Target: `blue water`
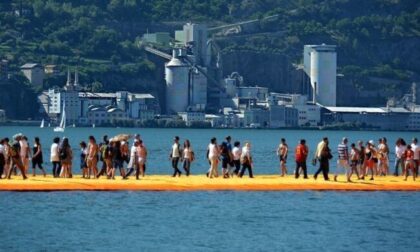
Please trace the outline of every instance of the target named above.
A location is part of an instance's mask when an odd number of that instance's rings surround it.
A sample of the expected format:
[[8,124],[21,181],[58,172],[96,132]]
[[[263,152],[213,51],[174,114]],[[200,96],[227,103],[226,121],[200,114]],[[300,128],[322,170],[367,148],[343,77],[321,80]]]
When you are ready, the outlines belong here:
[[34,193],[2,192],[0,196],[1,223],[0,228],[0,251],[420,251],[419,215],[420,211],[420,193],[400,192],[200,192],[68,192]]
[[[53,132],[52,128],[24,127],[0,127],[0,137],[6,136],[10,137],[20,131],[29,137],[31,145],[35,136],[41,137],[41,143],[43,147],[45,165],[48,171],[51,172],[51,164],[49,164],[49,151],[52,140],[55,136],[68,137],[76,157],[73,164],[73,173],[80,173],[79,152],[79,144],[82,140],[87,141],[88,135],[94,135],[99,142],[106,133],[110,137],[122,133],[127,133],[131,134],[140,133],[148,149],[149,153],[147,169],[148,173],[159,174],[168,174],[172,172],[169,156],[173,137],[177,135],[181,137],[181,144],[185,139],[189,139],[195,152],[197,161],[192,164],[192,172],[204,174],[208,168],[208,164],[205,158],[206,151],[210,138],[216,137],[220,144],[227,135],[231,135],[234,141],[238,140],[242,142],[247,141],[251,141],[254,161],[254,172],[257,174],[271,174],[279,172],[279,163],[276,152],[280,139],[284,137],[287,141],[292,152],[300,139],[306,139],[312,155],[317,143],[325,136],[329,137],[331,149],[336,152],[336,147],[344,136],[348,137],[350,143],[362,140],[365,142],[372,139],[377,143],[377,140],[382,137],[387,137],[391,151],[391,164],[393,163],[394,157],[393,153],[395,140],[401,136],[409,143],[414,136],[420,139],[420,132],[395,132],[377,131],[373,132],[361,131],[320,131],[298,130],[273,130],[237,129],[139,129],[107,128],[68,128],[65,133],[57,133]],[[293,153],[289,153],[289,171],[294,167],[293,157]],[[307,170],[311,173],[315,171],[315,167],[309,166]],[[333,169],[335,162],[331,162]]]

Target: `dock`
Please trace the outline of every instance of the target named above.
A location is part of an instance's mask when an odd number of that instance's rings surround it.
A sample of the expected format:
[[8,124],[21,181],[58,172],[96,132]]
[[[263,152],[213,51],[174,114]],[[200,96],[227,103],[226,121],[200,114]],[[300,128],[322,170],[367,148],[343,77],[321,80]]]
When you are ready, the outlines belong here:
[[33,177],[29,175],[28,179],[24,180],[18,176],[13,177],[9,180],[5,179],[0,179],[0,191],[122,191],[126,190],[139,191],[251,191],[305,191],[309,190],[322,191],[420,191],[420,179],[414,182],[411,176],[408,181],[404,181],[402,177],[386,176],[388,177],[377,177],[374,181],[366,180],[357,180],[356,178],[350,183],[346,182],[344,175],[340,176],[338,182],[330,181],[324,181],[321,175],[316,181],[311,177],[307,179],[300,178],[296,179],[292,176],[281,177],[278,175],[258,175],[253,178],[244,177],[240,178],[235,177],[227,179],[221,177],[210,179],[203,175],[193,175],[188,177],[184,176],[174,178],[168,175],[149,175],[136,181],[135,176],[123,181],[121,177],[117,177],[113,180],[102,177],[99,179],[84,179],[77,175],[73,178],[53,178],[50,176],[44,177],[40,175]]

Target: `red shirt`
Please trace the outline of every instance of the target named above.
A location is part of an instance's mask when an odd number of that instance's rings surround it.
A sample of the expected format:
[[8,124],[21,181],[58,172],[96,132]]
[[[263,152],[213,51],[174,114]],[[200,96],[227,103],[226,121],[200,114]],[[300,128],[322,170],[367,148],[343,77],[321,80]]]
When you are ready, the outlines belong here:
[[296,162],[302,162],[306,161],[308,154],[308,147],[305,145],[300,144],[296,147],[295,152],[295,158]]

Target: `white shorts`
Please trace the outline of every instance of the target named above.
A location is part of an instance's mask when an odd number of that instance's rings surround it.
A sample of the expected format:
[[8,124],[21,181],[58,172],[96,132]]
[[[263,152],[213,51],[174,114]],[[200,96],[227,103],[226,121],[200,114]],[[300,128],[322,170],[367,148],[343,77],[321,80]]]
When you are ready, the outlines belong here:
[[145,164],[146,160],[145,158],[139,157],[138,160],[138,164],[142,165]]

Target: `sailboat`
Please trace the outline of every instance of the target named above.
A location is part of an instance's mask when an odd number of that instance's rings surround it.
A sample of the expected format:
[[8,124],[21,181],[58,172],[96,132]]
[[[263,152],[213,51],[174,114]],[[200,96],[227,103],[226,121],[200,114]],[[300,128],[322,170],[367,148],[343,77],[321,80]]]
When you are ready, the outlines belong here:
[[43,118],[41,122],[40,128],[44,128],[45,124],[45,120]]
[[65,105],[65,103],[64,101],[63,106],[62,116],[61,119],[60,124],[59,126],[54,128],[54,132],[63,132],[65,131],[66,123]]

